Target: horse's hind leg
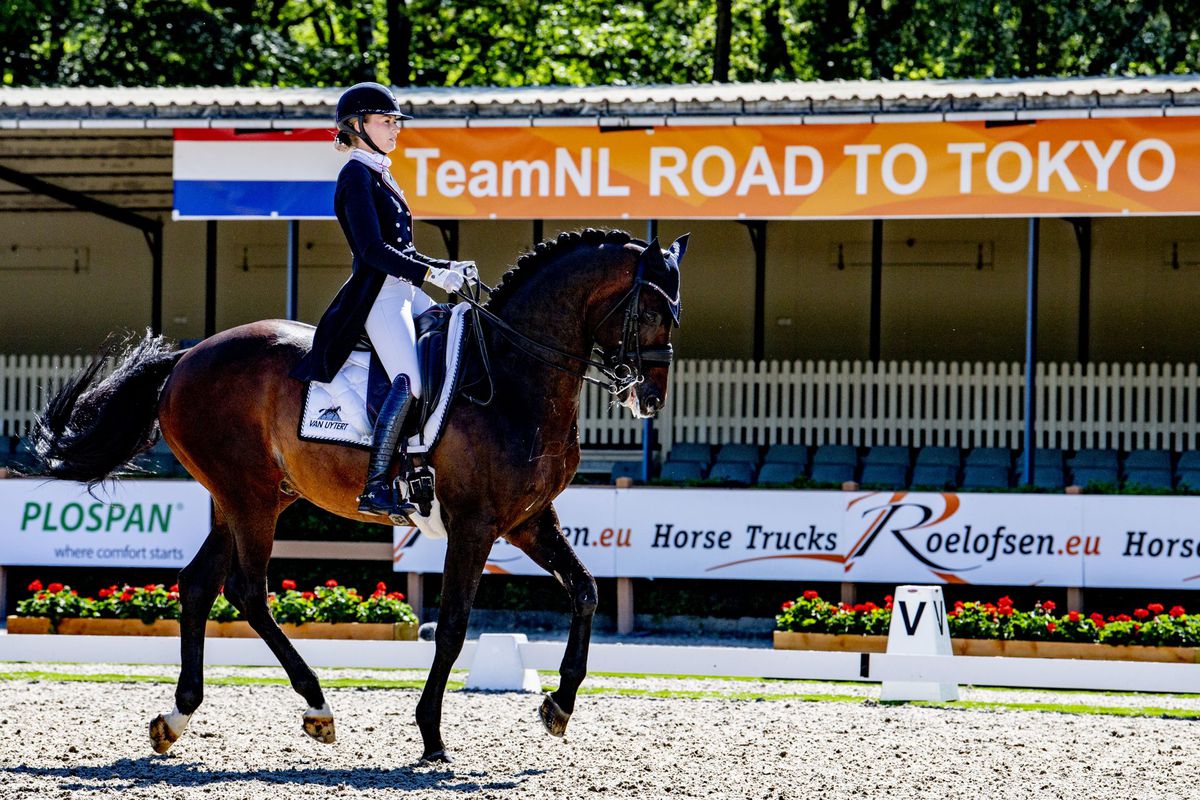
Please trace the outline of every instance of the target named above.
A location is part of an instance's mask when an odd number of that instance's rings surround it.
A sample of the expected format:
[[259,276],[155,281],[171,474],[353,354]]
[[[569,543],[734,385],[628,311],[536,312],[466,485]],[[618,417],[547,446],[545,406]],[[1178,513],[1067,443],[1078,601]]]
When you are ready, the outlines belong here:
[[267,602],[266,576],[278,511],[274,509],[271,513],[241,514],[233,524],[236,542],[236,559],[232,573],[226,583],[226,593],[277,658],[287,674],[294,690],[306,700],[309,706],[302,718],[303,728],[308,735],[323,743],[333,743],[335,739],[334,719],[324,697],[319,680],[272,617]]
[[553,507],[548,507],[542,514],[508,537],[510,541],[562,583],[569,595],[572,606],[572,619],[567,643],[560,669],[560,686],[546,695],[539,712],[542,721],[550,735],[563,736],[574,708],[578,689],[585,678],[592,623],[598,600],[596,582],[575,553],[564,535]]
[[184,731],[192,715],[203,700],[203,657],[205,630],[208,615],[228,571],[232,547],[228,528],[221,519],[218,511],[214,527],[193,559],[180,573],[178,581],[181,606],[180,628],[181,648],[181,669],[177,686],[175,708],[167,714],[157,716],[150,724],[149,730],[153,749],[159,754],[165,753]]

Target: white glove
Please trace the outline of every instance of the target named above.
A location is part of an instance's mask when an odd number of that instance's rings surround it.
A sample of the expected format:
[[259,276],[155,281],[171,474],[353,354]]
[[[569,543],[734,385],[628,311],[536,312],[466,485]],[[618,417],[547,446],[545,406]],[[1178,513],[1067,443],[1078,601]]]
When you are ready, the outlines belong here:
[[453,261],[449,268],[463,275],[464,278],[468,283],[478,281],[478,270],[474,261]]
[[455,293],[460,291],[465,284],[466,280],[462,273],[451,268],[447,269],[434,267],[430,267],[426,279],[430,283],[442,289],[448,293]]

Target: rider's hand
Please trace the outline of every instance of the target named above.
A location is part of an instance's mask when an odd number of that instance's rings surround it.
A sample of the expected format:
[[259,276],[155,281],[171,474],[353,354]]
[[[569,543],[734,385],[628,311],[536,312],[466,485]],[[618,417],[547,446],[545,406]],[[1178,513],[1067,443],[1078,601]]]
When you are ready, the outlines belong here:
[[426,279],[430,283],[442,289],[448,293],[455,293],[460,291],[463,287],[466,281],[465,277],[462,273],[451,268],[447,269],[434,267],[430,267]]
[[478,281],[478,270],[474,261],[452,261],[449,268],[461,274],[468,283]]

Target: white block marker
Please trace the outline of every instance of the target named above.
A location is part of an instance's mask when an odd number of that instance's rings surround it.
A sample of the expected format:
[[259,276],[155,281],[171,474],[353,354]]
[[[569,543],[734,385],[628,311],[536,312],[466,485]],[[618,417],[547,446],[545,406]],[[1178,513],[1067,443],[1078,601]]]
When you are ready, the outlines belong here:
[[[887,654],[953,656],[946,609],[941,586],[898,586],[893,596],[893,607],[887,645]],[[958,686],[954,684],[910,681],[886,681],[882,682],[880,700],[885,701],[949,701],[959,699]]]

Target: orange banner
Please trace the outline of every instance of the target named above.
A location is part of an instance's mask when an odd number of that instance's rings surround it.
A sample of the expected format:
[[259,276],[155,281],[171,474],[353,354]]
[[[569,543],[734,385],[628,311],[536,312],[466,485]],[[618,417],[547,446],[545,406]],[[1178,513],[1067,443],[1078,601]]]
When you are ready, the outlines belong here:
[[676,126],[608,131],[576,127],[405,129],[393,157],[393,172],[421,218],[661,218],[851,218],[1200,214],[1200,121],[1189,118],[1120,118],[995,124],[942,122],[836,125]]

